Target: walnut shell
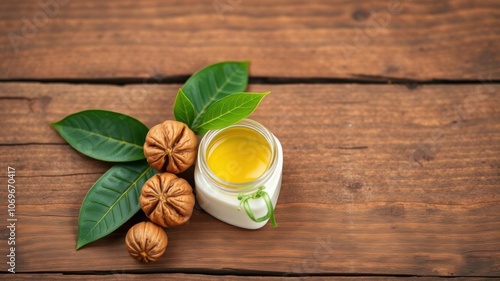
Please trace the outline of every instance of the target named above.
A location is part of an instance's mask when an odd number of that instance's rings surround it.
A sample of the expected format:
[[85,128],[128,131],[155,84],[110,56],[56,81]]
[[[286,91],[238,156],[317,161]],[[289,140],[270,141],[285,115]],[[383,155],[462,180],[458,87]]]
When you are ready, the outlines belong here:
[[144,154],[147,158],[147,162],[154,168],[159,171],[165,171],[176,174],[184,171],[193,165],[195,161],[197,153],[197,145],[198,141],[196,136],[192,130],[185,124],[181,122],[169,120],[152,127],[147,134],[144,146]]
[[195,198],[191,187],[187,181],[173,174],[164,172],[153,176],[143,186],[139,200],[142,209],[147,216],[155,223],[164,227],[181,225],[188,221],[192,214],[195,202]]
[[126,248],[130,255],[136,260],[147,263],[157,261],[164,253],[168,243],[168,238],[166,233],[161,227],[150,222],[140,222],[128,230],[125,240]]

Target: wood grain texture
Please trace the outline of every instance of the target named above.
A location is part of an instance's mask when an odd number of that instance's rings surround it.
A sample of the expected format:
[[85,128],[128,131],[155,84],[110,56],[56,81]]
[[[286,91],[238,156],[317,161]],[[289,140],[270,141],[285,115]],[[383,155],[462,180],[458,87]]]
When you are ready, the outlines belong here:
[[[401,280],[401,278],[395,277],[374,277],[376,276],[365,277],[351,276],[347,277],[337,276],[333,277],[321,276],[297,276],[283,277],[264,276],[266,277],[256,276],[214,275],[198,274],[148,274],[147,276],[139,274],[131,274],[116,272],[111,274],[101,275],[95,275],[91,274],[87,275],[78,275],[48,274],[16,274],[16,280],[22,281],[25,280],[35,280],[39,281],[50,280],[87,280],[98,281],[102,280],[106,281],[113,280],[145,280],[145,279],[153,281],[176,280],[210,281],[217,280],[222,280],[226,281],[233,280],[245,280],[256,281],[269,280],[271,281],[286,280],[325,281],[329,280],[350,281],[394,281]],[[407,277],[403,280],[416,281],[423,281],[440,280],[443,278],[433,277]],[[456,278],[453,280],[462,281],[486,280],[479,278]]]
[[[123,243],[125,232],[135,223],[146,219],[140,213],[117,231],[79,251],[75,251],[79,207],[89,187],[111,165],[90,159],[70,149],[48,124],[76,111],[91,108],[101,108],[130,114],[150,126],[172,117],[172,104],[179,85],[160,85],[102,86],[28,83],[1,83],[0,88],[0,164],[16,167],[17,205],[17,254],[19,272],[79,272],[84,271],[187,272],[191,270],[253,272],[264,274],[366,274],[436,276],[500,276],[500,203],[500,85],[447,85],[425,86],[412,89],[398,85],[250,85],[250,91],[271,91],[251,118],[264,123],[282,142],[285,155],[282,189],[276,212],[279,227],[273,230],[269,225],[258,231],[243,230],[219,222],[198,208],[187,225],[167,229],[169,244],[166,255],[156,264],[142,265],[129,258]],[[6,252],[7,229],[3,226],[0,230],[0,253]],[[0,221],[6,222],[6,204],[0,204]],[[0,181],[6,182],[6,172],[1,172]],[[5,264],[6,255],[0,254],[0,264]],[[0,198],[5,198],[6,190],[1,189]]]
[[369,79],[406,79],[421,80],[444,79],[494,80],[500,78],[500,2],[495,0],[419,1],[402,0],[338,1],[230,1],[226,0],[206,1],[132,1],[83,1],[53,0],[44,2],[57,3],[44,9],[38,0],[23,1],[0,1],[0,79],[62,79],[150,78],[154,81],[181,75],[189,75],[205,65],[224,60],[251,60],[251,76],[268,77],[309,77]]
[[[254,281],[268,280],[272,281],[283,280],[327,281],[332,279],[332,277],[318,276],[301,276],[297,277],[293,276],[287,277],[274,277],[268,276],[264,277],[254,276],[245,276],[217,275],[213,276],[209,275],[197,274],[128,274],[116,272],[111,274],[103,275],[74,275],[52,274],[17,274],[15,279],[20,281],[27,280],[35,280],[39,281],[48,280],[90,280],[94,281],[105,280],[146,280],[153,281],[176,280],[186,280],[203,281],[222,280],[226,281],[237,280],[247,280]],[[369,277],[347,277],[335,276],[332,280],[346,281],[394,281],[401,280],[401,278],[393,277],[377,277],[373,276]],[[416,281],[424,281],[437,280],[437,278],[429,277],[407,277],[403,280]],[[456,278],[453,280],[462,281],[485,280],[492,280],[485,278]]]

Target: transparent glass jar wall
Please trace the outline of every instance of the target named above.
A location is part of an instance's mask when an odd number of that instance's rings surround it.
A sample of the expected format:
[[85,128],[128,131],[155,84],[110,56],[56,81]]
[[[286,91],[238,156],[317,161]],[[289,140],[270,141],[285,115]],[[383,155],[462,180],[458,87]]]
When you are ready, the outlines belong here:
[[[195,171],[195,180],[197,201],[204,210],[216,218],[229,224],[248,229],[255,229],[263,227],[270,219],[275,224],[273,212],[277,202],[281,186],[283,161],[283,154],[282,147],[278,139],[261,124],[248,118],[238,123],[219,130],[214,130],[207,132],[200,142]],[[220,173],[216,174],[211,168],[208,159],[216,142],[232,132],[244,132],[246,129],[250,134],[258,134],[259,138],[265,139],[265,143],[259,143],[269,148],[268,165],[261,175],[247,182],[240,181]],[[228,163],[219,163],[223,165],[227,165],[229,172],[242,167],[236,167],[229,160]],[[242,143],[242,149],[248,153],[252,148],[245,148]],[[250,159],[256,160],[256,155]],[[257,147],[256,151],[260,151]]]

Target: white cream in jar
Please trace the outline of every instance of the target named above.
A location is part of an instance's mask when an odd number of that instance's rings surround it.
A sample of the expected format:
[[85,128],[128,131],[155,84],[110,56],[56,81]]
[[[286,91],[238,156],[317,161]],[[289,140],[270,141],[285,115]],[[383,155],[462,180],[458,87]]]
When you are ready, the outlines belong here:
[[200,142],[195,171],[195,180],[197,201],[204,210],[216,218],[229,224],[248,229],[255,229],[263,227],[270,220],[275,227],[274,209],[277,202],[281,186],[283,159],[283,152],[279,140],[262,125],[256,121],[245,119],[238,123],[219,130],[212,130],[206,133]]

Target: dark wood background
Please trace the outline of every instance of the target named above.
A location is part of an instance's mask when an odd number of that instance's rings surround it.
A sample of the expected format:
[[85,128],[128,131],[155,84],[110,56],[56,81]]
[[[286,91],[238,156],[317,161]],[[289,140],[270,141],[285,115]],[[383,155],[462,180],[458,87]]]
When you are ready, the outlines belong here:
[[[500,1],[390,1],[259,1],[237,0],[194,1],[0,1],[0,186],[0,279],[12,279],[7,270],[7,166],[16,168],[16,280],[67,280],[142,279],[161,280],[167,278],[186,280],[248,279],[253,280],[328,280],[333,276],[343,280],[394,280],[403,277],[425,280],[447,276],[465,280],[500,277]],[[133,116],[150,127],[172,117],[175,94],[187,77],[205,65],[226,60],[250,60],[250,91],[271,91],[251,117],[267,126],[282,142],[285,156],[282,190],[276,210],[279,227],[248,231],[226,225],[197,208],[188,225],[166,229],[170,241],[165,256],[155,264],[143,265],[129,258],[124,246],[124,234],[133,224],[146,219],[141,213],[109,236],[75,252],[79,208],[88,189],[110,166],[77,153],[48,124],[80,110],[95,108],[117,111]]]

